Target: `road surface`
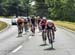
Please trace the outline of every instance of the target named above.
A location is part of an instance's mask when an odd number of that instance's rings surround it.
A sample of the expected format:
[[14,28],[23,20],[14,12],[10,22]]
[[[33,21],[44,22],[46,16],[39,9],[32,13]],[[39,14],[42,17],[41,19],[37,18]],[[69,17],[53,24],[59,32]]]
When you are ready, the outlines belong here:
[[[4,32],[0,33],[0,55],[75,55],[75,42],[74,44],[75,40],[75,35],[61,28],[58,28],[57,26],[57,30],[55,34],[56,34],[56,36],[54,44],[54,49],[50,49],[50,45],[49,45],[47,41],[47,44],[46,46],[44,46],[43,43],[41,36],[41,32],[40,34],[37,29],[35,36],[30,36],[31,32],[29,32],[25,35],[24,33],[23,36],[23,37],[18,38],[17,35],[17,27],[16,26],[12,26]],[[10,23],[10,19],[9,22],[7,23]]]

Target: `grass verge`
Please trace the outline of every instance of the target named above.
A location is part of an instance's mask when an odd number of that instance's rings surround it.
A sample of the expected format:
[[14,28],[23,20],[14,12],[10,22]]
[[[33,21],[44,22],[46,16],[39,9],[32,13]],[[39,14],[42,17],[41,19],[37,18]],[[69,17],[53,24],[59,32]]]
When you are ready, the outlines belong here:
[[7,24],[4,22],[0,21],[0,31],[7,27]]
[[0,18],[5,18],[12,19],[13,16],[9,16],[5,17],[6,16],[0,16]]
[[55,21],[54,23],[59,26],[64,27],[70,30],[75,31],[75,22],[71,22],[65,21]]

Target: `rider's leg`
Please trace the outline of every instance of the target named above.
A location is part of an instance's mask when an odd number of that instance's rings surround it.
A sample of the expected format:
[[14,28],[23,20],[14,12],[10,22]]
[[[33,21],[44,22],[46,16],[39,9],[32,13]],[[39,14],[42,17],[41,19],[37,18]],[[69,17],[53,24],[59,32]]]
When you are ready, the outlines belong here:
[[18,26],[18,31],[19,35],[21,32],[21,28],[22,27]]
[[52,31],[53,37],[53,41],[55,38],[55,34],[53,29]]
[[28,24],[25,24],[25,32],[29,31],[28,30]]
[[23,34],[23,27],[21,27],[21,31]]
[[44,32],[42,32],[42,39],[44,42]]
[[48,29],[47,31],[47,35],[49,43],[50,43],[49,31]]
[[35,24],[34,23],[32,27],[32,31],[35,35]]
[[46,34],[45,27],[44,29],[42,26],[42,38],[45,45],[46,43],[46,39],[47,41]]

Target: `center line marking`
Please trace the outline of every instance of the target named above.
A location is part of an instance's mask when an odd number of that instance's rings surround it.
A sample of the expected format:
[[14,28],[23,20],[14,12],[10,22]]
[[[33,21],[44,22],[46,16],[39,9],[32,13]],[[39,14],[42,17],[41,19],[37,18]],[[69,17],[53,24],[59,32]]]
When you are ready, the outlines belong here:
[[20,46],[11,52],[13,52],[14,53],[21,49],[23,46],[22,45]]

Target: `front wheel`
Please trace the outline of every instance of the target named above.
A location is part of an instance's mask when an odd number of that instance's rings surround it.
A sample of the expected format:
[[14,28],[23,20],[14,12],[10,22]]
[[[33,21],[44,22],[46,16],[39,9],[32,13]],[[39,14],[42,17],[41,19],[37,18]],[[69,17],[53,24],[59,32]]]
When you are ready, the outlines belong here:
[[42,33],[42,38],[45,44],[46,44],[46,40],[47,40],[46,36],[46,32],[44,30]]
[[49,44],[51,44],[51,48],[53,48],[53,35],[52,30],[48,30],[47,34],[48,38]]

